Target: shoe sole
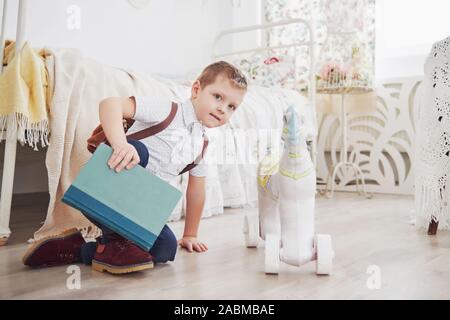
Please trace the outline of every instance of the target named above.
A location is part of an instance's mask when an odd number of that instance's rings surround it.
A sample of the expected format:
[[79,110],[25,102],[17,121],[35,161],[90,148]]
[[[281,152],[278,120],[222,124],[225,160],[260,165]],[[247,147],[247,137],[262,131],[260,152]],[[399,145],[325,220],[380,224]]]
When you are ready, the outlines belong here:
[[62,239],[76,234],[80,231],[76,228],[72,228],[61,233],[61,234],[45,237],[33,243],[27,250],[24,255],[22,259],[23,264],[27,266],[27,261],[30,256],[39,248],[46,243],[52,240],[57,239]]
[[153,262],[147,262],[145,263],[122,267],[113,266],[108,264],[102,263],[96,260],[92,260],[92,268],[97,271],[102,272],[107,272],[113,274],[123,274],[135,272],[153,268],[154,266]]

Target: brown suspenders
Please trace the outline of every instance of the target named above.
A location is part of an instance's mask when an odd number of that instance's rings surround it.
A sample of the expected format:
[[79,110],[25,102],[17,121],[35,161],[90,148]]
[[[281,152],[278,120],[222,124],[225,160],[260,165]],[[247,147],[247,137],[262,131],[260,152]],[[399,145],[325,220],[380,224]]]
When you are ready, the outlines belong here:
[[[140,140],[145,138],[156,134],[167,128],[173,120],[176,114],[178,109],[178,105],[174,102],[172,102],[171,110],[168,116],[161,122],[155,125],[137,132],[127,135],[127,138],[131,139]],[[100,125],[99,125],[88,140],[88,150],[92,153],[96,150],[97,146],[101,143],[109,144]],[[186,166],[179,174],[180,175],[192,169],[197,166],[204,156],[208,143],[206,136],[205,135],[203,143],[203,147],[200,155],[191,163]],[[135,121],[131,119],[124,119],[124,127],[125,133],[134,122]]]

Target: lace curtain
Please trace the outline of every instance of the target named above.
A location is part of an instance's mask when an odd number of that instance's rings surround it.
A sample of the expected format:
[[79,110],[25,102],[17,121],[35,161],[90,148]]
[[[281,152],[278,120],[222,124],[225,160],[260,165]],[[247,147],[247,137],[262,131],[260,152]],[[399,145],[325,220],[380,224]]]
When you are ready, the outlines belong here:
[[[342,31],[354,30],[359,44],[350,50],[350,54],[357,55],[357,59],[361,62],[357,72],[365,78],[367,83],[371,85],[374,71],[375,27],[375,0],[264,0],[265,20],[271,22],[295,18],[302,18],[310,21],[313,16],[315,24],[315,33],[318,44],[316,52],[320,52],[317,58],[316,72],[319,78],[328,64],[333,61],[333,54],[337,57],[345,56],[349,50],[348,43],[343,43],[338,46],[333,46],[332,50],[322,50],[323,45],[326,44],[331,34]],[[307,31],[303,26],[297,24],[292,26],[272,28],[267,35],[268,45],[277,45],[289,43],[291,39],[304,38]],[[271,54],[281,56],[289,56],[296,55],[299,63],[296,71],[300,80],[299,86],[304,89],[307,87],[308,75],[308,49],[304,47],[292,53],[292,49],[282,49]]]

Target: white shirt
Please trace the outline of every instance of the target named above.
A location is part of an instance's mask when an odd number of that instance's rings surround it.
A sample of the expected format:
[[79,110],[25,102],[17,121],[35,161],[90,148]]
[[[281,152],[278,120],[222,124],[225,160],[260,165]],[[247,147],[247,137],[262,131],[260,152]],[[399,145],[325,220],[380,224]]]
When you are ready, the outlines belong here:
[[[139,140],[145,144],[149,152],[149,159],[146,169],[155,175],[170,183],[186,166],[194,161],[202,151],[203,143],[203,136],[206,134],[204,126],[200,123],[196,115],[192,103],[189,98],[186,102],[178,103],[178,109],[174,118],[167,128],[155,135]],[[155,125],[166,119],[171,110],[172,102],[167,96],[153,96],[149,97],[135,96],[136,106],[135,114],[133,118],[136,122],[128,129],[127,135]],[[189,171],[192,176],[203,177],[207,175],[207,167],[202,158],[198,165]]]

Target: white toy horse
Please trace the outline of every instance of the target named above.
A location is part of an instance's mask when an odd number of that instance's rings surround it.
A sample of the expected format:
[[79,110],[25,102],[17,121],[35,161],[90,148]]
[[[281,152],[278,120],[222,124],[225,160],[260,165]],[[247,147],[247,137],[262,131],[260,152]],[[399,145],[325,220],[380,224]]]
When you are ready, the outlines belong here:
[[334,255],[330,235],[320,234],[314,235],[314,217],[316,180],[315,169],[307,148],[305,138],[301,133],[298,115],[294,108],[290,105],[284,117],[285,123],[283,130],[284,150],[280,161],[276,155],[268,155],[260,164],[258,170],[258,179],[259,222],[257,216],[245,216],[244,231],[247,247],[257,247],[260,236],[265,242],[265,273],[277,274],[279,269],[279,261],[296,266],[300,266],[311,261],[316,261],[316,274],[331,274],[332,262]]

